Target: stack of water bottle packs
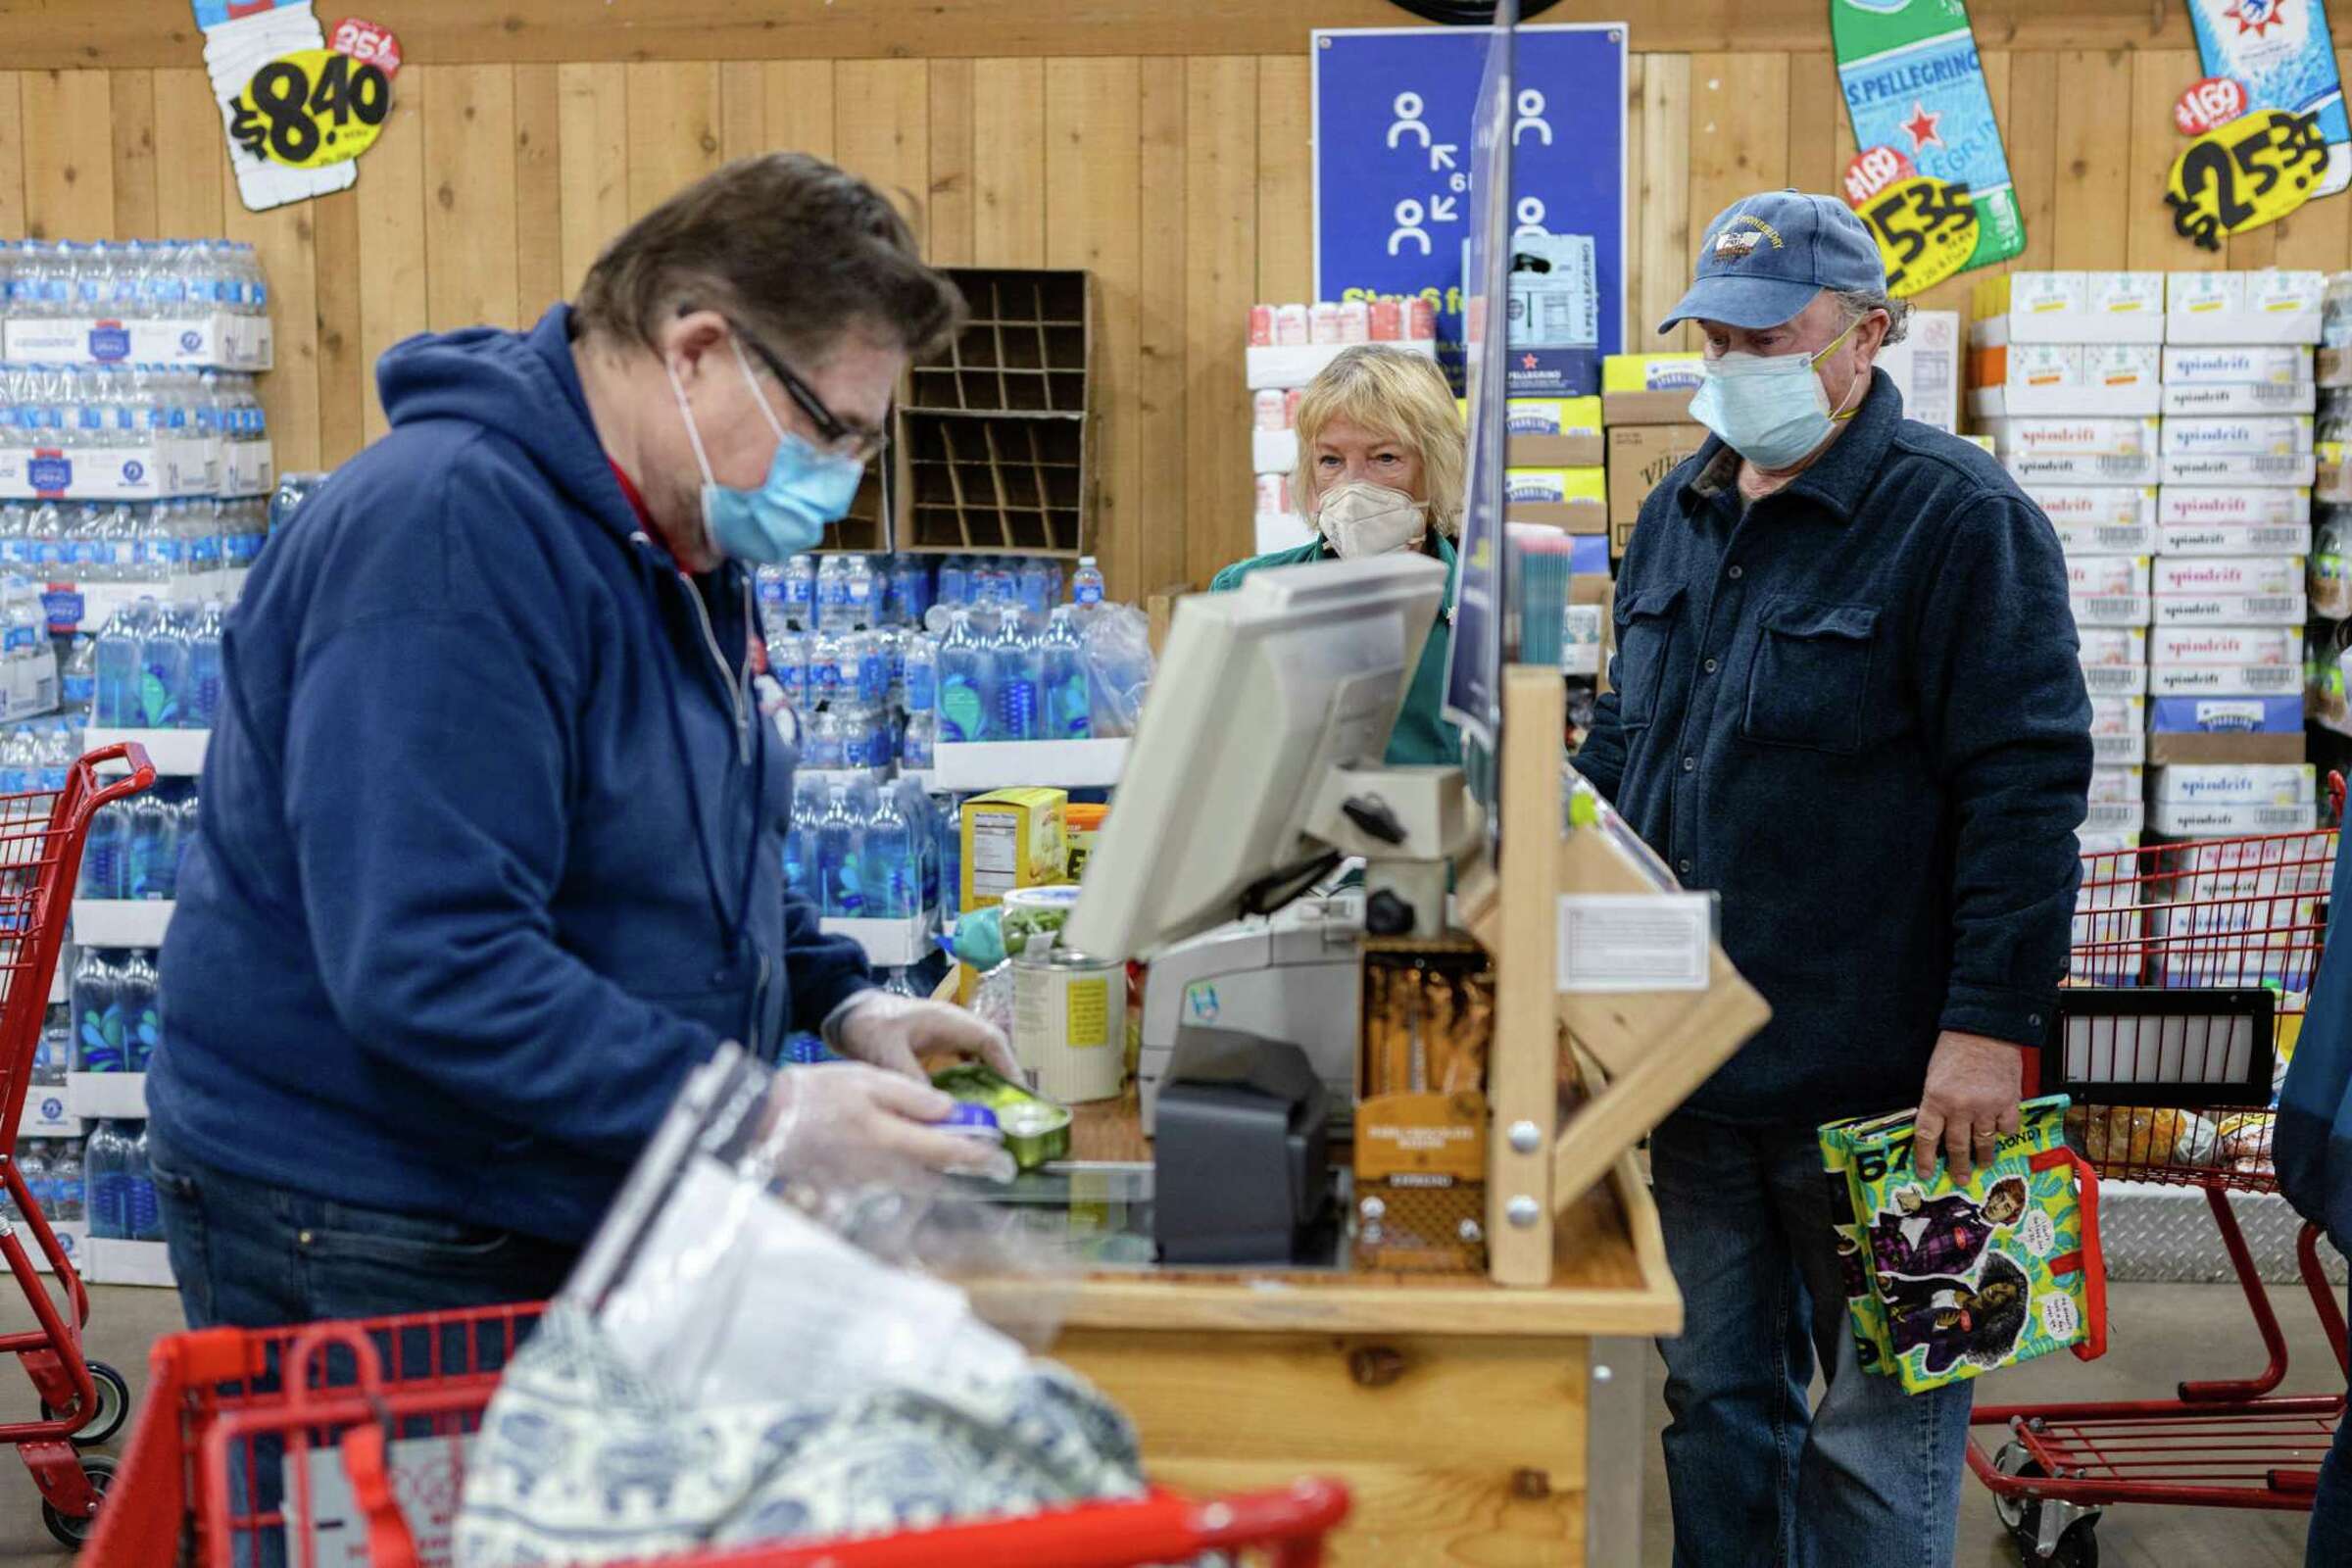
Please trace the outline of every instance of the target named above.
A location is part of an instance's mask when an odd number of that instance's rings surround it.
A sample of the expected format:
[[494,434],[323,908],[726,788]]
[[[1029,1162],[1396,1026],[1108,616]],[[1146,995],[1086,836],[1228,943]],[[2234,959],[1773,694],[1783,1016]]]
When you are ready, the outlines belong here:
[[32,240],[0,244],[0,352],[16,361],[54,363],[149,362],[198,368],[268,369],[271,363],[269,285],[253,245],[215,238],[113,241]]
[[73,630],[90,614],[79,589],[104,584],[150,585],[160,597],[231,598],[238,574],[253,564],[268,534],[270,502],[261,498],[230,499],[195,497],[159,501],[0,501],[0,569],[43,585],[64,585],[48,596],[49,619],[58,631]]
[[235,497],[268,492],[273,460],[265,415],[251,374],[149,365],[35,365],[0,360],[0,497],[55,496],[99,499],[153,499],[195,495]]
[[[87,1227],[87,1235],[102,1240],[164,1242],[159,1201],[148,1167],[145,1122],[99,1121],[88,1138],[20,1140],[17,1152],[18,1168],[33,1200],[54,1227]],[[0,1208],[12,1221],[21,1218],[12,1200],[0,1194]]]
[[[90,722],[101,728],[210,729],[218,712],[221,692],[223,608],[218,601],[163,603],[144,595],[117,612],[87,646],[91,674]],[[80,662],[82,649],[77,648],[69,664],[69,680]]]
[[195,781],[160,779],[150,789],[107,805],[93,814],[87,833],[76,896],[80,900],[175,901],[179,871],[196,840],[199,805]]

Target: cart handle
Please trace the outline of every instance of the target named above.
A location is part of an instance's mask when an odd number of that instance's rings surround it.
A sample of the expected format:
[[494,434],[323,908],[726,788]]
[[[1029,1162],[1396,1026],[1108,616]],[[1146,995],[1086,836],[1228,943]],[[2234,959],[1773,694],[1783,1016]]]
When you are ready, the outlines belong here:
[[[2079,1202],[2082,1218],[2082,1243],[2076,1262],[2084,1279],[2085,1339],[2070,1350],[2080,1361],[2096,1360],[2106,1352],[2108,1328],[2105,1267],[2098,1227],[2098,1178],[2095,1167],[2070,1147],[2059,1147],[2034,1155],[2029,1166],[2037,1172],[2068,1164],[2073,1168],[2080,1187]],[[2054,1266],[2066,1259],[2053,1259],[2053,1272],[2068,1271]]]
[[155,783],[156,771],[142,743],[123,740],[85,754],[79,760],[95,774],[98,764],[118,760],[127,761],[130,771],[126,777],[99,787],[86,803],[81,813],[84,818],[117,800],[147,790]]

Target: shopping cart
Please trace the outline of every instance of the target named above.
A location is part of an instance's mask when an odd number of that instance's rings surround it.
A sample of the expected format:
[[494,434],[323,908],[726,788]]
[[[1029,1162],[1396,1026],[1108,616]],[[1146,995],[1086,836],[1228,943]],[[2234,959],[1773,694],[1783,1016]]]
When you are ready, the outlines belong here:
[[[2288,1032],[2298,1027],[2324,937],[2337,830],[2177,843],[2087,858],[2074,928],[2072,974],[2053,1038],[2041,1054],[2040,1092],[2070,1095],[2069,1135],[2104,1179],[2201,1189],[2269,1359],[2253,1378],[2178,1385],[2174,1399],[1979,1407],[1973,1422],[2007,1433],[1996,1453],[1972,1441],[1968,1463],[1989,1490],[2025,1562],[2096,1568],[2096,1523],[2106,1505],[2132,1502],[2308,1511],[2321,1463],[2345,1409],[2344,1395],[2280,1396],[2288,1349],[2230,1198],[2278,1191],[2271,1156],[2273,1084]],[[2344,1318],[2319,1260],[2317,1227],[2302,1228],[2298,1268],[2336,1357],[2336,1389],[2349,1368]],[[2340,815],[2343,781],[2331,780]]]
[[[118,745],[92,752],[72,765],[61,790],[0,795],[0,1185],[15,1216],[0,1215],[0,1252],[29,1303],[36,1327],[0,1335],[0,1351],[17,1355],[40,1397],[41,1419],[0,1424],[0,1444],[13,1444],[40,1489],[45,1525],[67,1546],[84,1540],[115,1468],[104,1456],[78,1454],[76,1446],[104,1443],[120,1430],[128,1408],[128,1389],[118,1371],[84,1357],[80,1338],[90,1312],[84,1286],[15,1162],[13,1153],[38,1050],[85,837],[95,809],[153,785],[155,774],[141,746]],[[27,1232],[64,1293],[71,1315],[63,1310],[24,1244]],[[97,768],[108,761],[127,764],[128,775],[101,784]]]
[[[257,1331],[219,1329],[168,1336],[153,1347],[146,1398],[112,1497],[80,1561],[81,1568],[150,1568],[178,1563],[213,1568],[312,1567],[365,1560],[374,1568],[440,1568],[449,1561],[449,1532],[462,1481],[466,1437],[475,1431],[503,1371],[541,1309],[534,1304]],[[1194,1502],[1166,1494],[886,1537],[748,1548],[659,1559],[663,1568],[923,1568],[967,1564],[1029,1568],[1110,1568],[1190,1561],[1208,1551],[1259,1551],[1274,1568],[1315,1568],[1325,1536],[1347,1516],[1349,1497],[1338,1484],[1306,1480],[1287,1489]]]

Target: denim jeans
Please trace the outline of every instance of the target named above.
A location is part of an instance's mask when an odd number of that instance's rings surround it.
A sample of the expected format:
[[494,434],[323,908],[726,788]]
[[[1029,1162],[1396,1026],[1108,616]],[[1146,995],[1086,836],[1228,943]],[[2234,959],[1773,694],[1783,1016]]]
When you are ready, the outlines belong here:
[[[1952,1562],[1973,1386],[1965,1382],[1912,1396],[1891,1377],[1863,1372],[1854,1358],[1817,1138],[1811,1126],[1742,1127],[1681,1113],[1659,1127],[1651,1140],[1653,1184],[1670,1263],[1686,1301],[1685,1333],[1662,1343],[1670,1422],[1663,1437],[1678,1568],[1913,1568]],[[1828,1385],[1818,1408],[1808,1398],[1817,1361]]]
[[577,1254],[572,1248],[509,1232],[344,1204],[231,1175],[185,1160],[150,1129],[150,1160],[184,1315],[191,1328],[219,1326],[262,1327],[543,1299],[558,1291]]
[[2339,1424],[2330,1450],[2322,1466],[2318,1490],[2315,1496],[2306,1556],[2306,1568],[2334,1568],[2352,1562],[2352,1412]]

